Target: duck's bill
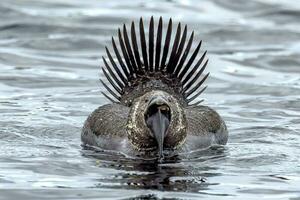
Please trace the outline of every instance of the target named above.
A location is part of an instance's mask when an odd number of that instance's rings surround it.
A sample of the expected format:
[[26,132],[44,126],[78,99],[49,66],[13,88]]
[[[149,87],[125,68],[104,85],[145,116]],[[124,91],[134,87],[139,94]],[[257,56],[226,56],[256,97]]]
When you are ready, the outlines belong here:
[[146,120],[147,124],[153,135],[157,143],[158,151],[158,155],[160,159],[163,158],[164,143],[164,139],[166,135],[166,133],[170,123],[170,107],[164,102],[162,102],[162,100],[158,98],[159,99],[153,99],[150,103],[148,108],[148,112]]

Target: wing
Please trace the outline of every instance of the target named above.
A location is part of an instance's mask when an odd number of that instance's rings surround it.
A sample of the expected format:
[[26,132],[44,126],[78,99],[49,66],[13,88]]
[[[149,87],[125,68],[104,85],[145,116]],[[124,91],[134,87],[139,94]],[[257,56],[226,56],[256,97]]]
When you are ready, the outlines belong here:
[[204,148],[214,144],[226,144],[228,139],[228,132],[225,123],[216,111],[215,111],[209,107],[205,106],[188,106],[185,111],[188,123],[188,133],[185,147],[186,146],[190,150],[194,150]]
[[127,144],[126,124],[129,111],[128,107],[117,104],[107,104],[100,107],[93,112],[87,119],[82,130],[81,139],[83,143],[88,145],[97,146],[101,148],[115,150],[122,148],[122,145]]

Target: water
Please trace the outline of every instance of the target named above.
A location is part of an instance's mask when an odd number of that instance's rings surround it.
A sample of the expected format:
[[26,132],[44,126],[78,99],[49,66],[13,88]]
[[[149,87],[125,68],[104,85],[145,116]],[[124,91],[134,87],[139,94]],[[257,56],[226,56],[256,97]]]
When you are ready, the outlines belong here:
[[[101,197],[113,199],[147,197],[157,198],[204,199],[255,199],[259,198],[278,199],[300,199],[300,57],[300,4],[295,1],[258,0],[254,1],[219,0],[193,1],[189,0],[173,1],[101,1],[59,0],[43,1],[1,0],[0,5],[0,193],[0,199],[97,199]],[[228,145],[192,154],[189,159],[179,161],[171,160],[161,165],[149,161],[144,162],[111,153],[95,152],[82,149],[80,145],[80,132],[84,121],[90,112],[107,101],[99,92],[103,89],[98,80],[100,72],[99,68],[105,45],[110,45],[110,35],[117,36],[117,27],[143,16],[147,24],[151,15],[164,17],[165,21],[171,16],[176,23],[180,21],[189,25],[189,30],[195,30],[197,40],[203,39],[203,47],[207,49],[210,60],[208,69],[211,73],[208,83],[209,87],[202,96],[205,100],[204,104],[215,108],[224,118],[227,123],[230,134]]]

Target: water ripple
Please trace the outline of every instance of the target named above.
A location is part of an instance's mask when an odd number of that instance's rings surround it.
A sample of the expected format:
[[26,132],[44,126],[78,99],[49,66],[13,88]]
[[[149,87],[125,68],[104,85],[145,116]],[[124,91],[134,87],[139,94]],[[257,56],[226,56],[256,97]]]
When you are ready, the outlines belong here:
[[[213,199],[217,198],[240,199],[268,198],[273,199],[296,199],[300,197],[299,189],[300,181],[299,147],[300,141],[300,79],[299,74],[300,56],[300,40],[299,23],[300,3],[293,1],[260,0],[244,1],[229,0],[197,1],[193,0],[157,1],[92,1],[69,0],[63,1],[30,0],[26,1],[4,0],[0,2],[0,120],[0,199],[97,199],[101,197],[109,199],[125,198]],[[103,89],[98,80],[100,59],[104,52],[104,46],[109,45],[112,36],[117,36],[117,27],[143,16],[146,24],[153,14],[156,20],[160,15],[166,18],[172,17],[175,23],[181,21],[188,24],[190,30],[195,29],[195,40],[203,39],[203,48],[208,49],[210,77],[208,81],[209,88],[202,96],[205,100],[204,104],[214,108],[225,118],[231,135],[227,147],[214,147],[201,151],[192,152],[188,155],[170,156],[165,163],[157,163],[154,159],[142,160],[114,152],[105,152],[82,149],[80,142],[81,127],[85,119],[92,110],[107,102],[99,93]]]

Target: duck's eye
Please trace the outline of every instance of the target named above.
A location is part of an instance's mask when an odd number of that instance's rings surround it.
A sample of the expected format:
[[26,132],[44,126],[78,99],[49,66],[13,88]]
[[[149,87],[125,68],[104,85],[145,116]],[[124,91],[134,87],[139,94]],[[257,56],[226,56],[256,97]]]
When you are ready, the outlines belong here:
[[173,101],[171,97],[168,97],[168,101],[171,102]]
[[145,100],[145,102],[146,104],[149,100],[147,97]]

